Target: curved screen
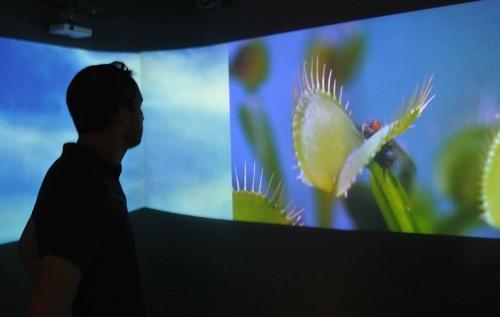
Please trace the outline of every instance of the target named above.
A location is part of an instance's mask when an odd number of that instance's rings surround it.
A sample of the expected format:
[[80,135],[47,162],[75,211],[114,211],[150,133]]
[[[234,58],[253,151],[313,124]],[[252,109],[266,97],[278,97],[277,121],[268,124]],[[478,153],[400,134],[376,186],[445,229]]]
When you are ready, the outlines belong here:
[[494,237],[500,237],[499,170],[500,69],[496,66],[500,52],[500,2],[486,1],[364,20],[270,36],[233,43],[229,47],[230,69],[232,159],[234,167],[233,186],[238,190],[233,196],[235,218],[246,220],[355,230],[381,230]]

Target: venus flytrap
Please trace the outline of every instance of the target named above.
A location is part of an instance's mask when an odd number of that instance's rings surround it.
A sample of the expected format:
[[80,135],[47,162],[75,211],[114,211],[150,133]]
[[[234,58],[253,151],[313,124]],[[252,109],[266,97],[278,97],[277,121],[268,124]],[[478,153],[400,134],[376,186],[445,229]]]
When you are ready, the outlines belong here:
[[429,97],[431,87],[430,85],[431,79],[428,79],[417,98],[415,93],[412,97],[405,111],[393,122],[383,127],[365,141],[348,156],[339,175],[337,195],[346,194],[348,190],[355,181],[357,177],[368,164],[372,161],[375,156],[382,148],[385,145],[399,135],[406,131],[421,114],[434,97]]
[[336,79],[332,79],[332,71],[330,71],[326,82],[324,66],[320,82],[319,66],[316,62],[316,73],[312,65],[308,74],[305,62],[303,66],[302,92],[295,92],[295,105],[292,124],[292,135],[295,154],[300,172],[299,178],[305,183],[330,193],[337,193],[337,177],[345,161],[351,152],[363,142],[362,136],[351,119],[348,110],[348,105],[342,105],[342,87],[337,99]]
[[453,133],[441,146],[436,162],[435,177],[440,189],[452,203],[445,215],[437,218],[433,225],[435,232],[447,234],[464,234],[482,224],[480,216],[485,210],[482,205],[482,185],[484,170],[489,148],[497,131],[496,125],[489,122],[471,124]]
[[481,184],[481,195],[482,207],[484,211],[484,218],[488,224],[497,228],[500,228],[500,129],[499,129],[489,147],[486,158],[483,170]]
[[292,203],[284,204],[284,190],[281,182],[279,182],[273,188],[273,174],[264,192],[263,183],[263,170],[261,170],[260,176],[257,180],[256,173],[256,168],[254,163],[253,170],[252,179],[247,181],[247,169],[245,163],[244,167],[243,178],[240,182],[236,168],[235,167],[236,187],[233,191],[233,220],[291,225],[303,226],[302,217],[302,211],[291,207]]
[[332,85],[332,70],[326,78],[325,65],[320,75],[318,58],[316,63],[312,62],[309,72],[306,68],[306,62],[303,66],[302,83],[302,92],[295,92],[295,105],[292,124],[292,134],[294,147],[300,173],[299,178],[305,183],[341,197],[347,195],[349,189],[363,169],[370,164],[372,185],[376,200],[390,229],[408,232],[414,232],[418,231],[405,193],[401,185],[389,169],[382,168],[373,160],[377,153],[397,136],[405,132],[422,113],[435,96],[430,96],[431,86],[431,78],[427,79],[419,93],[414,94],[405,108],[395,121],[381,128],[365,140],[351,118],[347,104],[342,104],[342,87],[340,87],[338,97],[335,78]]

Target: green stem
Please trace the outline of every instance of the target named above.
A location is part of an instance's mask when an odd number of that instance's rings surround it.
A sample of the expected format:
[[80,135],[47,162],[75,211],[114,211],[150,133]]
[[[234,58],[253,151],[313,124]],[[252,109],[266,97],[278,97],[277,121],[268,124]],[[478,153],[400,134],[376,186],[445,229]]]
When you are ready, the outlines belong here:
[[315,200],[315,209],[317,213],[317,222],[320,227],[329,228],[332,226],[332,220],[333,216],[332,205],[334,201],[334,195],[326,192],[319,189],[315,188],[314,192]]
[[412,212],[410,202],[406,193],[400,183],[391,171],[383,168],[375,162],[373,162],[368,166],[371,171],[370,179],[373,193],[379,207],[388,227],[392,231],[399,231],[411,233],[419,232],[416,220]]

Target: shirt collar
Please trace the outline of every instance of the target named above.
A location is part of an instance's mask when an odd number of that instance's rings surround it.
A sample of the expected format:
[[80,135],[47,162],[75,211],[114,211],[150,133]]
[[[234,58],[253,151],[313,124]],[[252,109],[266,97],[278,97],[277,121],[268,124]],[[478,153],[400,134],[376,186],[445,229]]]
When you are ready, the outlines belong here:
[[108,162],[92,148],[80,144],[74,143],[65,143],[63,149],[62,156],[69,158],[72,160],[79,161],[86,164],[92,165],[98,168],[104,172],[119,179],[122,169],[121,164],[117,165],[112,164]]

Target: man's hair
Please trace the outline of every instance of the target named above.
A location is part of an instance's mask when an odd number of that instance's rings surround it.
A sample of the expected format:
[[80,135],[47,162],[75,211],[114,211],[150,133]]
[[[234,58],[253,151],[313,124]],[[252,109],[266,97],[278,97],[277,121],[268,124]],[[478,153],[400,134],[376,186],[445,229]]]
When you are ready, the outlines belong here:
[[131,101],[135,96],[138,90],[137,85],[132,77],[132,73],[123,62],[114,62],[109,64],[103,64],[90,66],[83,69],[74,77],[68,87],[66,95],[66,102],[78,134],[101,132],[112,124],[113,116],[119,109],[121,105],[128,107],[132,105]]

